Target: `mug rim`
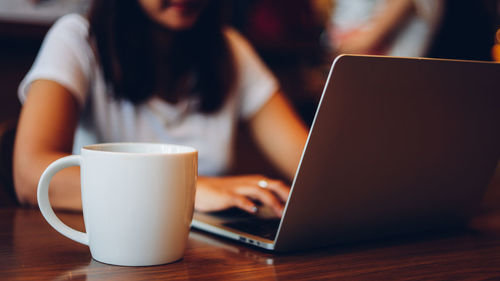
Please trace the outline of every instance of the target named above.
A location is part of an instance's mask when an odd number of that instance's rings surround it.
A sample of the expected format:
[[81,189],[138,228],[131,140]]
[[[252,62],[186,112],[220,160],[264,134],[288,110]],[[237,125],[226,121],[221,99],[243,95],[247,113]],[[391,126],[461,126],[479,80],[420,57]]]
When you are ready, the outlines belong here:
[[[87,145],[81,147],[81,151],[97,152],[101,153],[118,154],[125,155],[123,154],[136,155],[179,155],[196,153],[199,151],[195,148],[190,146],[174,144],[166,143],[144,142],[111,142],[109,143],[99,143]],[[110,150],[109,148],[116,147],[114,148],[123,147],[132,147],[130,146],[140,147],[144,147],[144,151],[132,151]],[[145,147],[155,147],[154,151],[152,150],[148,151]],[[171,148],[175,148],[176,150],[172,152]],[[170,149],[166,149],[168,146]],[[163,147],[165,149],[160,149]]]

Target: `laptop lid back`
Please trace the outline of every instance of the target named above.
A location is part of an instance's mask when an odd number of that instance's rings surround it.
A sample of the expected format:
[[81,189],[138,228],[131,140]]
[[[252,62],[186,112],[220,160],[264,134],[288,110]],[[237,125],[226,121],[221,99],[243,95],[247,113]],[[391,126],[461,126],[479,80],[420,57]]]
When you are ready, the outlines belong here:
[[500,97],[499,93],[500,65],[492,63],[344,55],[337,58],[333,65],[313,123],[275,244],[275,250],[287,251],[358,240],[451,226],[463,223],[478,205],[499,158],[500,152]]

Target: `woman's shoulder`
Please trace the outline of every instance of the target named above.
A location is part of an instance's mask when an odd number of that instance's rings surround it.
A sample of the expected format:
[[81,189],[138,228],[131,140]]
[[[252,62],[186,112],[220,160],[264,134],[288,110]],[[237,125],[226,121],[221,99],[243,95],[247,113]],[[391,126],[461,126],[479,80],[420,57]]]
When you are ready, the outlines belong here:
[[57,20],[51,28],[49,33],[62,33],[66,36],[73,36],[83,38],[88,38],[88,33],[89,25],[87,19],[79,14],[74,13],[68,14],[63,16]]
[[226,25],[223,29],[224,36],[225,36],[227,40],[230,47],[237,50],[242,48],[247,49],[253,49],[250,42],[238,31],[232,27]]
[[44,49],[57,56],[71,55],[76,56],[81,59],[87,60],[89,58],[94,58],[89,36],[89,24],[86,18],[79,14],[67,14],[58,19],[49,30],[44,40]]
[[82,105],[85,103],[86,96],[88,93],[90,83],[96,83],[92,79],[95,69],[95,60],[89,40],[88,35],[88,23],[86,19],[80,15],[76,14],[68,14],[58,19],[51,27],[44,39],[35,61],[29,72],[23,80],[19,88],[19,95],[23,101],[32,82],[38,79],[50,80],[58,83],[74,94]]
[[226,38],[231,41],[238,40],[245,40],[243,36],[234,28],[230,26],[224,26],[223,28],[223,32]]
[[260,61],[260,57],[258,56],[257,52],[248,39],[244,37],[241,33],[232,27],[225,26],[223,30],[224,36],[225,36],[229,46],[237,65],[245,65],[252,61]]

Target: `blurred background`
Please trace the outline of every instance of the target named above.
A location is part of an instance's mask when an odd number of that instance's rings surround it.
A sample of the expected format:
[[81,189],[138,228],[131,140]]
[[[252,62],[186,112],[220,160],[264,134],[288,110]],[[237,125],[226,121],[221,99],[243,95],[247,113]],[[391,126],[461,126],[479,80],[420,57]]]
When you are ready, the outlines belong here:
[[[345,52],[491,61],[500,59],[500,33],[500,0],[343,0],[226,0],[227,8],[226,14],[228,23],[245,35],[280,80],[282,88],[306,124],[311,124],[331,63],[337,54]],[[20,107],[17,95],[17,87],[33,62],[45,34],[54,21],[64,14],[73,12],[85,14],[89,7],[91,0],[0,0],[0,122],[17,119]],[[236,166],[235,171],[260,172],[264,169],[267,174],[276,174],[269,165],[244,165],[261,161],[258,154],[250,153],[252,146],[244,130],[238,140],[242,148],[238,150],[245,162]],[[410,7],[404,6],[404,2],[423,2]],[[385,27],[385,32],[377,32],[378,27]]]

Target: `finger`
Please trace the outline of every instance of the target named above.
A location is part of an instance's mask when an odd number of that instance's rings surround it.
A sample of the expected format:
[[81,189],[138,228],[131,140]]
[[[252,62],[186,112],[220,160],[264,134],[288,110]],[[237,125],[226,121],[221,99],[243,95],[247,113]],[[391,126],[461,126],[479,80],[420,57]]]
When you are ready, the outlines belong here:
[[249,196],[261,202],[261,203],[270,207],[276,215],[281,216],[283,211],[283,205],[275,194],[269,190],[261,188],[257,186],[242,186],[236,191],[243,195]]
[[290,190],[290,188],[281,181],[277,180],[269,180],[269,190],[273,191],[279,198],[282,202],[286,202],[289,196]]
[[232,206],[239,208],[250,213],[254,214],[258,211],[258,207],[255,204],[255,203],[245,196],[244,195],[234,194],[233,198],[232,199]]

